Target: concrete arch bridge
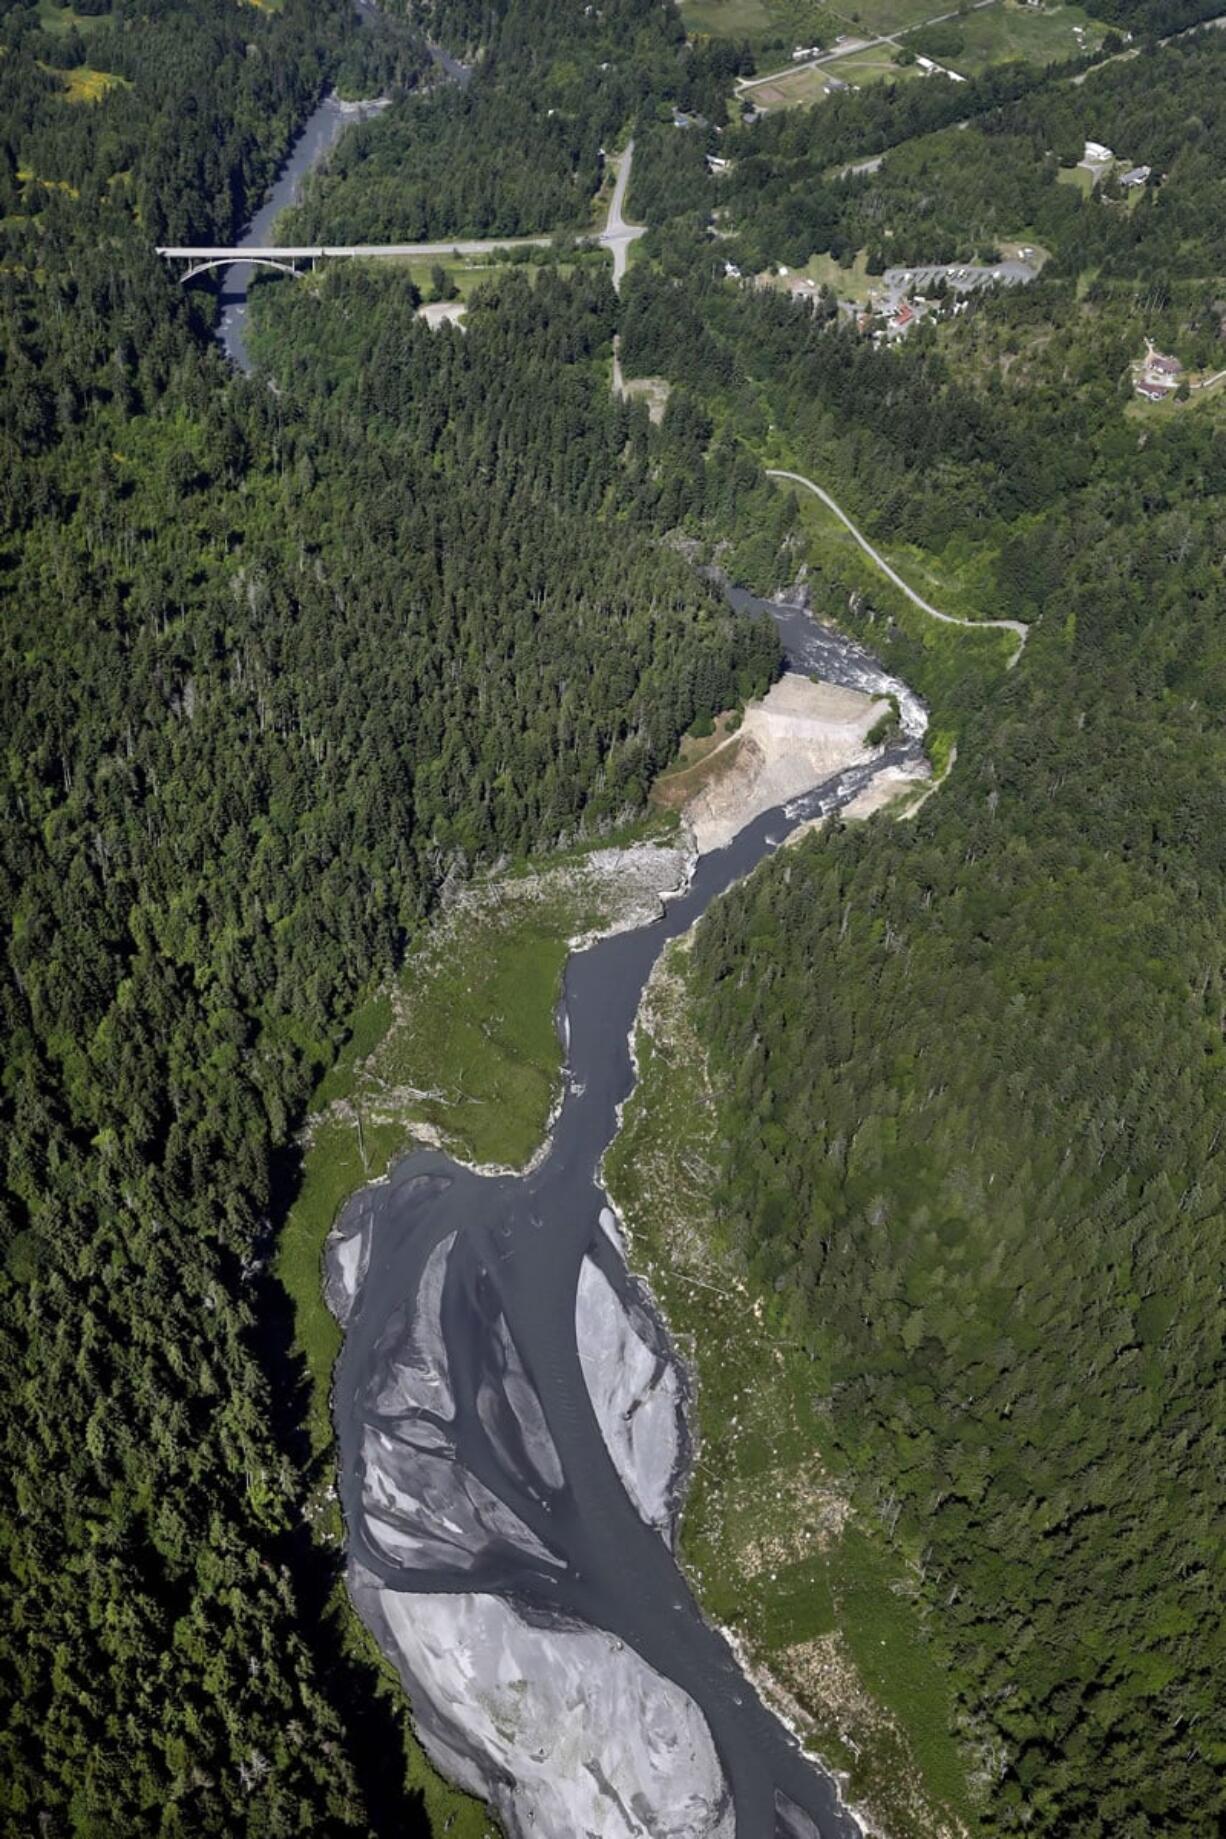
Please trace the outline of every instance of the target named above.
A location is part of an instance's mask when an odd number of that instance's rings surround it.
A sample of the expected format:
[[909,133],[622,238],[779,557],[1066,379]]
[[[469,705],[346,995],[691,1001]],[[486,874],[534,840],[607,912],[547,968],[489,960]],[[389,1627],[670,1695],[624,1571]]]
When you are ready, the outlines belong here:
[[449,257],[478,254],[519,246],[547,246],[552,239],[543,236],[523,238],[386,245],[284,245],[224,247],[206,246],[159,246],[157,254],[179,269],[178,278],[183,285],[206,273],[248,263],[293,275],[325,258],[392,258]]

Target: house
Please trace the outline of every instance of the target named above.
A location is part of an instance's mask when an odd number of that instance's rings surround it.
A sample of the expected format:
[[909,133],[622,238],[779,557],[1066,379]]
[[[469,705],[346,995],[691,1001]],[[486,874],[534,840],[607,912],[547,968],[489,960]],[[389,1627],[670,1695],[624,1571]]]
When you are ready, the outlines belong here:
[[847,90],[848,86],[845,80],[839,78],[834,76],[828,76],[825,80],[825,88],[828,93],[835,93]]
[[724,273],[727,278],[739,279],[742,278],[742,272],[738,265],[729,261],[725,261],[724,266]]
[[720,173],[726,171],[729,165],[728,159],[709,154],[706,157],[706,163],[709,171],[713,173]]
[[1111,162],[1115,157],[1111,149],[1105,145],[1088,139],[1084,145],[1084,150],[1081,163],[1089,165],[1105,164]]
[[1122,187],[1129,188],[1143,186],[1149,179],[1151,175],[1151,167],[1147,165],[1142,165],[1132,168],[1121,176],[1119,182]]
[[792,53],[792,61],[798,61],[816,57],[820,55],[821,47],[817,45],[806,47],[795,47]]
[[1134,387],[1136,394],[1152,401],[1162,400],[1177,390],[1184,367],[1177,357],[1157,351],[1151,340],[1146,339],[1146,357],[1134,369]]

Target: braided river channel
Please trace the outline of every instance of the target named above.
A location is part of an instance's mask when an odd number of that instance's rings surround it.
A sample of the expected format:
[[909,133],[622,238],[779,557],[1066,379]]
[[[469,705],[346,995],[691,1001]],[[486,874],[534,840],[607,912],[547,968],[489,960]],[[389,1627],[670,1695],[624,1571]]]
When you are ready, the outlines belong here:
[[917,765],[927,715],[916,697],[860,647],[805,614],[731,590],[740,609],[778,624],[790,666],[843,686],[897,697],[902,731],[888,748],[747,825],[727,847],[703,856],[654,922],[603,938],[569,957],[557,1017],[564,1054],[563,1094],[546,1147],[524,1174],[476,1172],[433,1150],[411,1153],[348,1203],[327,1246],[328,1298],[346,1330],[333,1391],[351,1596],[409,1690],[422,1742],[446,1775],[490,1801],[509,1835],[747,1839],[840,1839],[861,1831],[831,1778],[761,1700],[723,1634],[705,1619],[672,1553],[689,1468],[688,1376],[648,1295],[626,1268],[616,1220],[601,1184],[601,1162],[635,1078],[630,1042],[641,995],[658,953],[807,818],[836,812],[886,767]]
[[[650,1297],[627,1269],[615,1217],[601,1185],[601,1163],[635,1079],[630,1043],[641,995],[659,953],[804,821],[839,811],[886,768],[919,766],[927,715],[917,696],[856,643],[792,607],[727,590],[738,611],[776,622],[790,668],[845,687],[897,698],[900,734],[872,757],[745,825],[727,846],[701,856],[654,920],[571,953],[556,1017],[564,1052],[563,1093],[546,1146],[525,1173],[476,1172],[433,1150],[411,1153],[347,1204],[327,1245],[326,1293],[346,1332],[333,1386],[350,1594],[409,1691],[421,1741],[444,1774],[490,1803],[511,1839],[849,1839],[861,1830],[834,1781],[760,1699],[724,1635],[705,1619],[672,1553],[690,1462],[688,1376]],[[345,104],[329,95],[313,113],[240,246],[259,247],[348,123],[385,104]],[[251,370],[244,334],[252,266],[239,261],[221,277],[219,339],[234,364]],[[441,78],[464,84],[469,71],[437,51]]]

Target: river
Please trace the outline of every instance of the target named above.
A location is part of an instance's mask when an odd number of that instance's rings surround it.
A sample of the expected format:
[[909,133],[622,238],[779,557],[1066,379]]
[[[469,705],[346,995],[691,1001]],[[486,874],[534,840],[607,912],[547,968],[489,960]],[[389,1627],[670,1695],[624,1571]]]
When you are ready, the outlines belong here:
[[[657,922],[601,940],[569,958],[557,1017],[565,1054],[563,1097],[545,1154],[525,1175],[480,1175],[435,1152],[414,1152],[349,1202],[328,1245],[328,1296],[346,1328],[333,1393],[352,1597],[409,1690],[422,1740],[446,1775],[493,1803],[509,1834],[564,1839],[582,1831],[686,1839],[849,1839],[860,1830],[833,1782],[759,1698],[724,1636],[706,1621],[674,1559],[671,1538],[688,1476],[687,1375],[649,1301],[626,1268],[599,1170],[634,1078],[630,1040],[643,988],[660,951],[807,818],[840,809],[885,766],[916,763],[927,716],[917,698],[852,641],[816,624],[802,608],[779,606],[729,589],[734,606],[776,621],[790,666],[853,688],[897,696],[903,735],[883,754],[750,823],[726,848],[702,857]],[[383,104],[343,104],[332,94],[319,103],[239,246],[268,244],[275,221],[348,124]],[[220,342],[235,365],[251,370],[244,334],[253,265],[236,263],[222,276]],[[578,1309],[589,1367],[592,1336],[605,1336],[610,1393],[594,1404],[581,1357]],[[648,1493],[668,1505],[652,1524],[639,1508]],[[465,82],[468,70],[436,52],[447,77]]]
[[[298,135],[275,183],[271,186],[262,205],[240,236],[237,247],[261,247],[274,242],[274,227],[281,212],[299,201],[306,177],[326,158],[347,126],[376,114],[390,105],[386,98],[345,103],[332,91],[319,102]],[[259,269],[249,262],[236,262],[222,272],[219,291],[220,315],[217,336],[229,360],[248,375],[254,369],[246,341],[250,287]],[[471,69],[437,47],[430,47],[431,58],[447,80],[463,84],[469,80]],[[366,21],[376,12],[367,0],[360,0],[356,11]]]
[[[732,595],[739,607],[775,618],[791,665],[853,688],[894,691],[903,712],[903,737],[884,754],[748,825],[727,848],[704,857],[659,920],[572,954],[557,1018],[565,1051],[564,1096],[544,1158],[526,1175],[480,1175],[435,1152],[412,1153],[347,1205],[329,1247],[329,1295],[347,1327],[333,1393],[352,1594],[406,1683],[426,1745],[449,1775],[491,1799],[511,1834],[661,1834],[673,1839],[845,1838],[859,1830],[830,1777],[810,1761],[748,1683],[725,1638],[704,1619],[661,1531],[643,1519],[609,1450],[584,1375],[575,1310],[592,1333],[594,1302],[611,1297],[640,1332],[605,1349],[619,1367],[646,1342],[654,1403],[666,1368],[681,1382],[663,1392],[679,1413],[685,1390],[679,1361],[621,1257],[599,1171],[633,1081],[630,1039],[643,988],[659,952],[806,818],[839,808],[887,764],[915,763],[926,718],[918,700],[850,640],[817,625],[805,612]],[[667,1459],[674,1498],[683,1491],[688,1445],[657,1413],[642,1460]],[[506,1710],[509,1673],[521,1696]]]

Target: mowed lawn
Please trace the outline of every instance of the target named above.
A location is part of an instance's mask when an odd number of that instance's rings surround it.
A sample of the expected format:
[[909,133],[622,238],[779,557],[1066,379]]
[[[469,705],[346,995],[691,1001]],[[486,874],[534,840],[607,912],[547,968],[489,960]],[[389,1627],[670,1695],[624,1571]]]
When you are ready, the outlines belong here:
[[816,67],[806,67],[780,73],[777,79],[757,85],[743,93],[758,107],[765,110],[803,106],[822,101],[828,96],[827,82],[832,78],[854,88],[881,81],[899,82],[913,80],[925,74],[915,65],[901,67],[894,63],[894,54],[889,46],[879,46],[862,50]]
[[777,30],[778,22],[766,0],[682,0],[681,11],[683,21],[689,33],[730,38],[760,38]]
[[869,37],[893,34],[913,28],[952,9],[953,0],[855,0],[854,7],[846,9],[842,14],[849,22],[848,30]]
[[1041,65],[1061,61],[1098,48],[1109,29],[1093,18],[1080,6],[1070,5],[1044,9],[1033,8],[1014,0],[999,0],[997,4],[949,22],[963,38],[963,50],[942,60],[965,75],[974,75],[996,63],[1017,60]]

